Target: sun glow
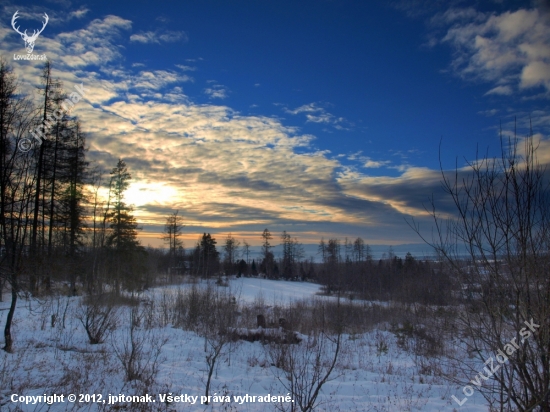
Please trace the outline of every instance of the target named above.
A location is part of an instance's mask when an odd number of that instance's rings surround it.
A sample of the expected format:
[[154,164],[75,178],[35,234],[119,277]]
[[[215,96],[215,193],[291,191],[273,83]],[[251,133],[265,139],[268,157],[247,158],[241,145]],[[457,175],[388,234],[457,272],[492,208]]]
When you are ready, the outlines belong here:
[[174,188],[161,183],[155,183],[135,182],[130,184],[130,185],[124,194],[124,199],[125,203],[138,207],[147,204],[159,204],[164,205],[172,203],[176,200],[177,194],[177,190]]

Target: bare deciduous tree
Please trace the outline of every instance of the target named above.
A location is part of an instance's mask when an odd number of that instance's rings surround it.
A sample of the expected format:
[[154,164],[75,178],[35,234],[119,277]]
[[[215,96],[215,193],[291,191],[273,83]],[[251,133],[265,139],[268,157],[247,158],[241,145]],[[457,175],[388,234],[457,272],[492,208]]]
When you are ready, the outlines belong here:
[[207,366],[207,374],[205,388],[205,396],[208,398],[213,373],[220,355],[222,354],[226,346],[231,342],[232,338],[231,329],[235,320],[235,313],[236,309],[234,300],[229,292],[222,292],[209,288],[204,292],[203,299],[204,299],[203,310],[200,316],[199,334],[204,335],[204,349],[206,354],[205,358]]
[[[493,379],[499,390],[495,392],[480,384],[479,389],[490,403],[499,405],[499,410],[550,411],[549,389],[550,385],[550,183],[548,172],[537,160],[537,148],[531,135],[524,139],[501,139],[502,155],[497,160],[487,156],[468,163],[467,170],[457,168],[451,176],[441,168],[444,189],[452,201],[456,215],[448,220],[441,219],[433,200],[430,211],[435,227],[435,234],[431,240],[423,238],[446,262],[449,270],[459,282],[465,309],[458,318],[458,325],[465,334],[464,342],[468,352],[476,356],[478,364],[465,371],[475,383]],[[500,364],[495,361],[498,371],[482,372],[486,361],[496,356],[500,349],[509,360]],[[526,336],[526,323],[537,325]],[[414,221],[411,226],[420,234],[420,227]],[[517,347],[505,346],[512,341],[517,342]]]
[[[343,312],[340,305],[340,298],[333,314],[326,314],[332,324],[313,330],[307,339],[297,344],[281,343],[274,343],[269,346],[268,355],[273,366],[276,366],[275,376],[282,385],[291,395],[293,402],[287,405],[283,403],[277,407],[281,410],[293,412],[297,411],[304,412],[314,411],[321,403],[319,397],[324,385],[331,380],[335,379],[333,373],[342,348],[343,318]],[[331,335],[330,330],[335,331]]]
[[113,351],[121,363],[125,373],[126,382],[137,380],[142,381],[147,387],[152,385],[158,372],[161,361],[161,357],[162,349],[168,340],[166,337],[159,336],[157,331],[147,328],[145,324],[146,313],[149,308],[142,308],[135,306],[129,310],[129,322],[122,336],[118,336],[112,340]]
[[117,320],[117,309],[106,295],[100,295],[98,296],[89,296],[87,303],[82,305],[77,317],[85,328],[90,344],[98,344],[103,343],[106,337],[113,331],[116,326]]

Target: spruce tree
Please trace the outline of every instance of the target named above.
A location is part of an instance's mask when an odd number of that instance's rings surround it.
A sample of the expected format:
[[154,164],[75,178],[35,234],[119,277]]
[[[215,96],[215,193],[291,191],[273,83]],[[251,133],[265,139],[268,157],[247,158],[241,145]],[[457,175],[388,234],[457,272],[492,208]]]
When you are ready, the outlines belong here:
[[273,255],[270,251],[272,247],[269,241],[273,238],[269,230],[265,228],[262,234],[262,254],[264,258],[261,266],[264,268],[261,268],[267,277],[270,278],[272,274],[273,264],[273,259],[274,259]]
[[204,233],[201,239],[199,244],[200,256],[199,265],[200,271],[203,277],[207,278],[211,275],[217,272],[219,264],[219,253],[216,248],[216,242],[215,238],[211,237],[210,233]]
[[124,201],[124,194],[130,185],[131,176],[125,163],[122,159],[119,159],[117,165],[111,172],[110,188],[111,198],[108,203],[113,207],[107,214],[110,225],[110,232],[107,237],[106,242],[106,246],[110,249],[112,258],[112,273],[114,277],[116,294],[120,293],[121,282],[124,282],[128,288],[132,289],[138,287],[140,282],[139,276],[144,269],[143,259],[146,252],[137,239],[137,235],[139,228],[136,220],[132,213],[134,209]]
[[139,242],[137,238],[138,225],[135,218],[132,213],[134,209],[124,201],[124,193],[130,185],[131,176],[123,159],[119,159],[116,167],[111,172],[111,182],[112,204],[113,209],[109,214],[110,227],[111,231],[107,238],[107,246],[118,252],[132,251],[139,247]]

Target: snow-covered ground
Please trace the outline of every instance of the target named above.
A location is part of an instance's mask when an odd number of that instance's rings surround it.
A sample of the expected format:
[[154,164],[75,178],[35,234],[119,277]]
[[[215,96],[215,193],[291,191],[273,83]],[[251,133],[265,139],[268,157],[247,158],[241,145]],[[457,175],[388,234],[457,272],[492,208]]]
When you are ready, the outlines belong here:
[[[125,372],[120,358],[124,358],[129,335],[130,311],[128,307],[119,308],[118,328],[100,345],[90,345],[81,322],[77,319],[82,298],[53,298],[42,302],[20,300],[14,321],[13,332],[16,350],[11,355],[0,350],[0,411],[137,410],[146,405],[161,411],[272,411],[290,407],[288,402],[272,402],[273,396],[285,401],[289,392],[283,385],[286,381],[277,367],[273,365],[271,348],[258,342],[237,341],[226,346],[219,359],[212,378],[210,393],[213,397],[209,405],[200,404],[205,391],[207,368],[204,339],[194,333],[173,327],[166,320],[160,299],[188,285],[161,287],[147,293],[156,299],[149,312],[144,306],[144,316],[134,331],[144,348],[141,366],[147,369],[146,361],[159,368],[154,382],[125,381]],[[341,354],[330,381],[322,388],[317,411],[470,411],[488,411],[487,405],[477,390],[461,408],[451,397],[464,398],[461,386],[451,385],[434,371],[440,366],[439,360],[421,360],[399,348],[394,334],[385,330],[373,330],[366,334],[344,335]],[[239,301],[251,304],[262,302],[266,305],[284,304],[291,300],[311,297],[319,293],[319,286],[311,283],[276,281],[252,278],[231,280],[230,291]],[[34,405],[11,401],[45,395],[64,394],[63,401],[49,405],[42,399]],[[148,403],[108,403],[121,394],[143,396],[142,401],[156,401]],[[9,302],[0,302],[1,326],[3,330]],[[69,393],[77,396],[76,403],[68,402]],[[387,352],[378,350],[381,341],[387,345]],[[51,314],[57,314],[55,327],[51,325]],[[167,404],[168,396],[181,396]],[[164,343],[155,354],[155,343]]]

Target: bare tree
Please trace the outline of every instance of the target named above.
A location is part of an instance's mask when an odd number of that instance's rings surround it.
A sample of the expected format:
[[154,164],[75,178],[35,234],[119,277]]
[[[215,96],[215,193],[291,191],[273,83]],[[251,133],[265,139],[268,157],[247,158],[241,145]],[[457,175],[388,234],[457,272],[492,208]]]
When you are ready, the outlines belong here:
[[266,228],[263,232],[262,235],[262,240],[263,238],[262,245],[262,252],[265,256],[269,252],[272,247],[269,241],[273,238],[270,231]]
[[158,330],[154,330],[146,327],[146,319],[149,308],[134,306],[129,309],[129,321],[126,329],[122,335],[113,336],[112,342],[112,346],[114,353],[124,369],[125,374],[125,378],[127,382],[138,380],[143,382],[148,388],[152,385],[158,372],[161,361],[162,348],[168,342],[168,338],[158,335]]
[[205,358],[207,366],[207,374],[205,388],[205,395],[207,399],[210,389],[212,376],[220,356],[232,339],[231,329],[235,321],[236,303],[229,293],[222,292],[209,288],[202,294],[203,303],[200,318],[199,334],[203,335],[204,339],[204,350],[206,354]]
[[242,255],[242,257],[246,256],[246,263],[249,264],[250,264],[249,258],[250,250],[250,244],[245,240],[243,240]]
[[236,257],[240,243],[237,239],[233,237],[231,233],[227,235],[225,241],[224,250],[225,254],[224,261],[224,270],[226,275],[231,275],[234,269],[234,265]]
[[114,305],[111,297],[106,295],[87,296],[87,302],[81,305],[79,312],[77,313],[77,317],[85,328],[90,344],[98,344],[103,343],[107,336],[116,328],[117,322],[117,309]]
[[[467,171],[457,168],[452,176],[441,169],[443,187],[451,200],[456,214],[450,220],[443,220],[438,214],[433,199],[430,212],[435,226],[435,234],[431,240],[423,238],[446,262],[449,270],[460,283],[458,290],[462,292],[465,308],[458,318],[458,324],[466,336],[464,343],[469,353],[475,355],[479,363],[467,371],[474,378],[469,382],[476,385],[490,403],[498,404],[501,410],[550,411],[549,387],[550,383],[550,185],[548,171],[537,162],[537,149],[531,134],[527,139],[501,139],[502,156],[495,159],[485,156],[468,163]],[[492,371],[478,372],[493,358],[500,361]],[[492,391],[482,385],[490,377],[500,390]],[[412,226],[420,234],[420,227],[413,221]]]
[[283,255],[281,264],[282,268],[282,273],[283,277],[287,278],[291,278],[295,276],[297,271],[296,265],[299,260],[302,259],[304,254],[302,245],[298,242],[297,238],[292,239],[290,234],[283,230],[281,237],[281,244],[283,247]]
[[287,405],[283,404],[278,405],[279,410],[293,412],[297,411],[304,412],[314,411],[321,403],[319,396],[324,385],[335,378],[333,374],[342,348],[343,318],[343,312],[340,305],[340,298],[334,312],[326,316],[331,319],[331,325],[324,325],[321,329],[314,330],[307,339],[298,344],[292,344],[280,342],[271,344],[268,350],[268,356],[275,367],[275,376],[282,385],[291,395],[293,402]]
[[90,250],[91,256],[88,257],[92,260],[87,271],[86,284],[88,294],[92,294],[95,292],[99,292],[101,288],[99,279],[102,265],[102,261],[101,256],[103,251],[101,246],[104,244],[105,234],[105,227],[102,223],[100,218],[103,205],[99,194],[102,184],[102,176],[104,173],[97,167],[90,171],[89,183],[91,192],[89,205],[91,218]]
[[366,250],[364,242],[362,238],[358,237],[353,243],[353,254],[354,260],[356,263],[360,263],[364,261],[365,260]]
[[169,244],[169,248],[170,264],[172,266],[177,263],[176,258],[177,253],[180,248],[183,247],[183,243],[181,239],[181,232],[184,226],[182,223],[182,217],[178,216],[179,210],[174,212],[166,218],[166,221],[164,231],[165,234],[162,239]]

